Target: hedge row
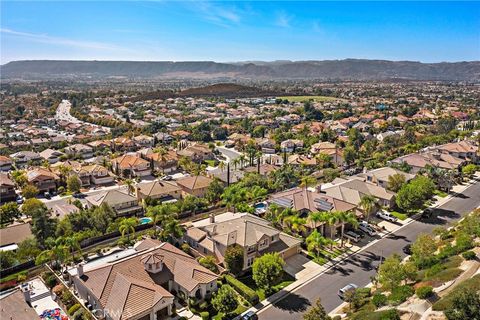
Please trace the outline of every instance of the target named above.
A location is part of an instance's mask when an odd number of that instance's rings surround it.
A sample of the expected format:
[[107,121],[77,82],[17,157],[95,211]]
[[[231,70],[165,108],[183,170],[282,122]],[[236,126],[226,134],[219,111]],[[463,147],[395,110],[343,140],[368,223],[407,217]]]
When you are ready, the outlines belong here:
[[234,278],[233,276],[229,275],[225,275],[225,279],[227,282],[229,284],[243,296],[247,301],[253,305],[255,305],[259,302],[259,298],[257,293],[252,289],[240,281]]

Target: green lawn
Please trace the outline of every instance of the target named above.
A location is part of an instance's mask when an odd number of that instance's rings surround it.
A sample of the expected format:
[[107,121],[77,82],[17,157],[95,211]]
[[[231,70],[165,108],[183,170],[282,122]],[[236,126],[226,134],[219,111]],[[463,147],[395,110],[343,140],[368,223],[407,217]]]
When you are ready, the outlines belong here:
[[213,167],[217,166],[216,165],[216,161],[214,160],[206,160],[204,161],[208,166]]
[[334,97],[322,96],[285,96],[281,97],[276,97],[283,100],[287,100],[290,102],[306,102],[312,100],[316,102],[334,101],[339,99]]
[[440,190],[436,190],[435,189],[434,194],[442,198],[443,198],[445,197],[449,195],[445,192]]
[[[258,288],[251,274],[251,273],[247,275],[237,279],[252,289],[258,294],[260,302],[261,301],[263,301],[267,296],[264,290],[260,288]],[[277,292],[284,288],[295,281],[293,277],[288,274],[284,272],[282,276],[281,277],[281,281],[273,287],[273,291],[272,294]]]
[[408,218],[408,215],[404,213],[402,213],[395,211],[389,211],[391,214],[400,220],[402,220],[402,221]]

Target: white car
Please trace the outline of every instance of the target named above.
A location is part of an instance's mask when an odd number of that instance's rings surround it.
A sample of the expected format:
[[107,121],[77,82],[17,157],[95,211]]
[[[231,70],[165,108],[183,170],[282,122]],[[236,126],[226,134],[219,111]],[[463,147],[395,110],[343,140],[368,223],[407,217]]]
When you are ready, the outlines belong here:
[[382,219],[393,222],[396,222],[398,219],[390,213],[386,211],[381,210],[377,212],[376,216]]
[[338,291],[338,296],[339,294],[340,298],[344,299],[346,293],[352,291],[354,291],[359,287],[355,284],[351,283],[342,288]]
[[359,225],[359,229],[364,232],[371,236],[375,236],[377,234],[373,227],[366,222],[367,221],[362,221]]
[[352,231],[347,231],[344,236],[349,239],[356,243],[360,241],[361,240],[361,236],[358,234]]

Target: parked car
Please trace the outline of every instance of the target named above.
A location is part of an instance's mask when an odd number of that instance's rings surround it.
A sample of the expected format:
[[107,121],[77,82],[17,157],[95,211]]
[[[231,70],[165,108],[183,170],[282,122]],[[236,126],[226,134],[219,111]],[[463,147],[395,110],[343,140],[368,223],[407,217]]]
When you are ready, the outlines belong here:
[[23,196],[19,195],[18,195],[16,199],[16,203],[19,204],[23,204],[24,202],[24,200]]
[[359,225],[359,229],[364,232],[371,236],[375,236],[377,233],[372,226],[365,221],[361,221]]
[[360,241],[361,240],[361,236],[358,234],[352,231],[348,231],[343,235],[347,238],[351,240],[356,243]]
[[398,219],[390,213],[386,211],[382,210],[381,210],[377,212],[376,216],[382,219],[393,222],[396,222]]
[[411,252],[411,247],[412,245],[410,244],[408,244],[402,248],[402,250],[405,254],[410,255],[411,255],[412,251]]
[[163,177],[162,180],[166,181],[170,181],[174,179],[173,178],[171,175],[167,175]]
[[355,291],[358,287],[358,286],[352,283],[349,284],[342,288],[338,291],[338,294],[341,299],[343,299],[345,298],[345,294],[350,291]]
[[434,210],[432,209],[434,208],[428,208],[424,210],[421,215],[421,218],[430,218],[432,215]]
[[75,197],[73,198],[82,199],[86,197],[86,195],[82,193],[75,193],[71,196]]
[[257,320],[258,318],[257,313],[256,315],[253,311],[249,311],[240,318],[243,320]]
[[45,192],[44,195],[45,198],[47,199],[51,199],[51,196],[49,192]]

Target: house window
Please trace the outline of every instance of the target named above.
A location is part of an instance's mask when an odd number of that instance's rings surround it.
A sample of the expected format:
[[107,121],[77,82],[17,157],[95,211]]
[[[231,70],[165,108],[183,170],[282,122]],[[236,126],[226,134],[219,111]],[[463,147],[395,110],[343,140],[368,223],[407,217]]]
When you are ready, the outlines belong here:
[[262,247],[267,245],[268,243],[268,239],[264,239],[259,245]]
[[253,264],[254,258],[255,257],[251,257],[247,259],[247,266],[249,267]]
[[148,269],[151,270],[152,270],[152,264],[148,264]]

